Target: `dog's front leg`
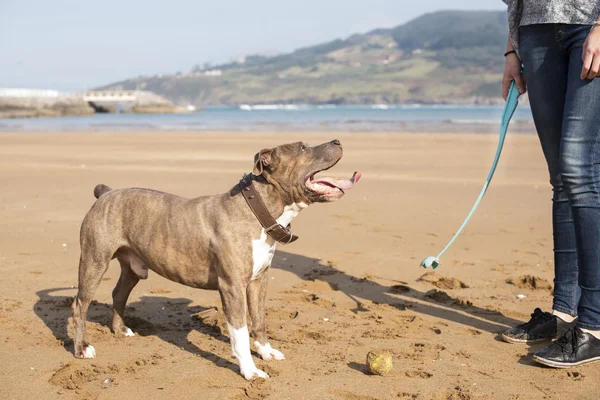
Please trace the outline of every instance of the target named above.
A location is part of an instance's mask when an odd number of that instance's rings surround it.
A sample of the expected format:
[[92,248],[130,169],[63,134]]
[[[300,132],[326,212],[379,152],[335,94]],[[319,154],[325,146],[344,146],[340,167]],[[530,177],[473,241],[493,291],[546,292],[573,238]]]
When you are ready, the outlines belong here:
[[265,379],[269,378],[268,374],[256,367],[251,354],[249,333],[246,318],[246,285],[241,282],[229,282],[231,276],[223,279],[219,278],[219,290],[222,301],[225,316],[229,332],[232,349],[232,356],[239,360],[241,374],[248,380],[259,378]]
[[286,358],[283,353],[277,350],[272,348],[268,340],[266,332],[266,324],[265,313],[267,289],[268,277],[268,268],[258,277],[250,282],[247,289],[248,308],[252,325],[252,331],[254,339],[254,343],[257,353],[265,360],[282,360]]

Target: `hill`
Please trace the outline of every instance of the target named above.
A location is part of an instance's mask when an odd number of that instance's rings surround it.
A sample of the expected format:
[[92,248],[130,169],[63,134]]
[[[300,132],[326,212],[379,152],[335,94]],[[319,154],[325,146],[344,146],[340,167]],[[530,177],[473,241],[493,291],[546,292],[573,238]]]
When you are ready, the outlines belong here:
[[324,104],[425,103],[458,103],[499,102],[500,80],[504,61],[503,54],[508,30],[506,13],[501,11],[442,11],[427,14],[392,29],[380,29],[297,50],[291,53],[274,56],[253,55],[234,62],[206,69],[196,67],[191,72],[136,78],[108,85],[103,88],[153,91],[178,104],[211,105],[286,103]]

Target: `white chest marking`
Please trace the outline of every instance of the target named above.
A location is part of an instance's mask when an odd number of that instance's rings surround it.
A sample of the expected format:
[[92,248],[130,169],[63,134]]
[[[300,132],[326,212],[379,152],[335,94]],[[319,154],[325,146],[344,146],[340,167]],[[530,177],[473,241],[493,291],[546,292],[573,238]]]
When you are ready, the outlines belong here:
[[[276,243],[271,237],[267,235],[264,229],[262,229],[260,236],[257,240],[252,240],[253,269],[252,280],[256,279],[270,265],[275,251]],[[285,227],[290,224],[293,218],[296,217],[301,210],[308,206],[304,203],[293,204],[284,207],[284,210],[280,217],[276,219],[277,223]]]

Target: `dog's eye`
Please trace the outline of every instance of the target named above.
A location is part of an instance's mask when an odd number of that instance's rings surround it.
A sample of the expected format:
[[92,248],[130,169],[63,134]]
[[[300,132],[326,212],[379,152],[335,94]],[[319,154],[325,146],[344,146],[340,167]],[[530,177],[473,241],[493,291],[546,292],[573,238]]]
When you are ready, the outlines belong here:
[[303,145],[301,145],[301,152],[305,152],[307,150],[307,146]]

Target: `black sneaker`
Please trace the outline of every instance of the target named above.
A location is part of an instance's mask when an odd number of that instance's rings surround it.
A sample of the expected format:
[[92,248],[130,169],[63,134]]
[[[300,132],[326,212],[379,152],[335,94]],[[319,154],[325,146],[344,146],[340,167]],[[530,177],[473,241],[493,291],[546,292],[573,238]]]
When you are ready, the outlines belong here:
[[574,322],[568,323],[548,312],[543,312],[537,307],[531,315],[531,319],[526,323],[514,327],[502,333],[503,340],[510,343],[522,343],[531,344],[555,339],[565,334],[565,332],[574,327]]
[[557,368],[566,368],[573,367],[588,363],[600,361],[600,340],[592,335],[584,332],[580,328],[576,327],[573,329],[569,329],[564,335],[548,346],[534,354],[533,359],[537,362],[544,365]]

